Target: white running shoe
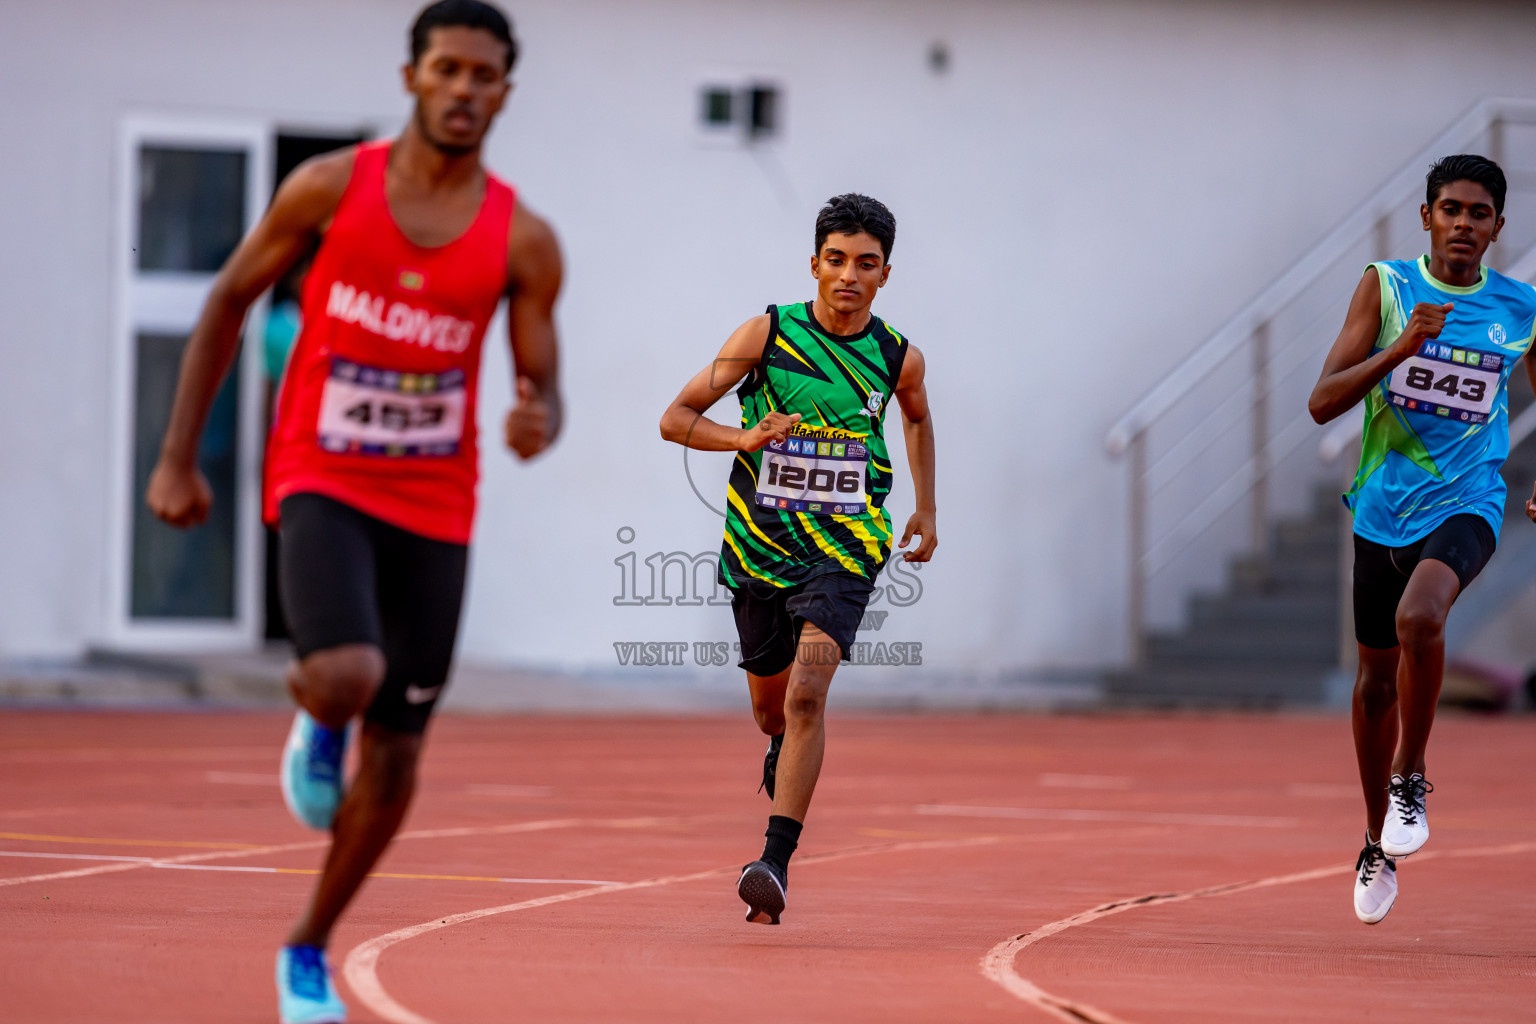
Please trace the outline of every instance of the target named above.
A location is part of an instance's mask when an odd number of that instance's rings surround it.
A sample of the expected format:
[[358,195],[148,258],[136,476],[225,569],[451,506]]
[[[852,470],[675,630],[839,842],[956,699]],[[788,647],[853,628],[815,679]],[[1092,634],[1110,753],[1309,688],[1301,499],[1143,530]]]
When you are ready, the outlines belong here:
[[1426,808],[1426,794],[1434,789],[1420,774],[1414,773],[1405,780],[1399,775],[1393,775],[1388,785],[1389,805],[1381,834],[1381,848],[1387,855],[1395,857],[1408,856],[1421,848],[1429,837]]
[[1386,855],[1381,844],[1371,842],[1367,834],[1367,842],[1357,861],[1357,874],[1354,887],[1354,909],[1359,920],[1367,924],[1375,924],[1384,919],[1394,904],[1398,889],[1394,860]]

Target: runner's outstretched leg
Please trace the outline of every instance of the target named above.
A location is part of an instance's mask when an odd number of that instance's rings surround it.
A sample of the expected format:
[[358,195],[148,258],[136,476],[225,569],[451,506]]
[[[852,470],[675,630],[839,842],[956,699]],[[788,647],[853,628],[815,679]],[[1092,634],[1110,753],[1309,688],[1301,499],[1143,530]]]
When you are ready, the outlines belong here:
[[423,740],[422,735],[393,731],[370,721],[362,729],[359,772],[336,815],[333,841],[310,905],[287,939],[289,945],[325,946],[334,924],[386,848],[403,821],[414,790],[417,764]]
[[762,857],[746,866],[738,883],[738,894],[748,906],[747,921],[777,925],[786,902],[788,863],[796,848],[823,761],[825,742],[824,717],[827,691],[842,654],[836,642],[808,621],[802,625],[795,661],[790,668],[783,709],[785,727],[783,744],[777,755],[777,784]]
[[1366,805],[1368,837],[1379,842],[1383,820],[1387,810],[1387,788],[1398,743],[1399,727],[1397,680],[1399,649],[1379,650],[1357,644],[1359,661],[1352,705],[1352,722],[1359,774]]
[[842,656],[836,642],[807,621],[802,628],[795,662],[791,669],[784,702],[785,740],[779,756],[777,791],[772,812],[803,823],[821,770],[825,746],[825,706],[831,680]]
[[1400,746],[1393,764],[1393,773],[1406,777],[1425,772],[1425,754],[1443,678],[1444,658],[1444,627],[1448,613],[1460,590],[1459,578],[1451,567],[1435,559],[1424,559],[1414,569],[1398,607],[1396,622],[1402,652],[1398,668],[1398,694],[1401,722]]

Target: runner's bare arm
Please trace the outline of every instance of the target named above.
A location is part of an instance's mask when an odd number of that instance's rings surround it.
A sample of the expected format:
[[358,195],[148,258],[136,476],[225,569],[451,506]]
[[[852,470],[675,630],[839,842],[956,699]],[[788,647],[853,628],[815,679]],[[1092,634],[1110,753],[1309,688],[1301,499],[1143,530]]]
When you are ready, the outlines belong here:
[[521,459],[529,459],[546,449],[559,434],[563,420],[563,406],[558,385],[558,340],[554,320],[554,307],[562,285],[563,263],[558,241],[550,225],[519,202],[509,238],[508,291],[508,330],[516,377],[516,401],[505,420],[505,442]]
[[[1533,345],[1527,352],[1523,360],[1528,378],[1534,394],[1536,391],[1536,345]],[[1533,486],[1532,497],[1525,503],[1525,512],[1532,521],[1536,523],[1536,486]]]
[[146,502],[155,515],[174,526],[189,527],[205,521],[212,501],[211,490],[196,465],[197,446],[213,400],[238,348],[242,323],[251,304],[305,252],[334,214],[351,174],[353,149],[312,159],[295,170],[283,183],[268,210],[221,268],[185,348],[169,422],[158,461],[147,486]]
[[1422,302],[1415,306],[1403,331],[1392,344],[1373,354],[1372,350],[1381,329],[1381,295],[1378,274],[1373,266],[1367,269],[1354,293],[1344,325],[1326,359],[1323,370],[1309,400],[1309,411],[1317,424],[1326,423],[1353,407],[1397,366],[1417,353],[1423,341],[1438,337],[1452,304],[1437,305]]
[[752,428],[731,427],[710,420],[704,414],[759,364],[768,341],[769,315],[763,314],[748,320],[732,334],[713,361],[692,378],[665,411],[659,424],[662,438],[696,450],[713,451],[756,451],[771,441],[783,439],[791,427],[801,419],[799,414],[771,413]]
[[914,550],[902,554],[906,562],[925,562],[930,560],[937,544],[936,521],[934,434],[925,382],[925,360],[920,350],[909,343],[909,350],[905,357],[895,393],[902,415],[905,444],[916,500],[916,510],[907,522],[899,546],[905,547],[915,534],[922,539]]

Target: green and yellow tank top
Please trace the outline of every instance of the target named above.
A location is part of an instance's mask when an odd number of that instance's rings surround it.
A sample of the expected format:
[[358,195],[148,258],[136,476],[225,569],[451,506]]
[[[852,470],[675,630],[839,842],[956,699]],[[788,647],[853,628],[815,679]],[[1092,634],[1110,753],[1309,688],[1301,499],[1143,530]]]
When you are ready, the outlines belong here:
[[816,322],[810,303],[768,307],[769,335],[761,360],[739,389],[742,427],[752,427],[772,410],[803,417],[789,437],[753,453],[737,452],[728,486],[725,533],[720,565],[720,582],[737,588],[754,579],[781,587],[795,585],[821,573],[843,571],[873,580],[889,556],[893,542],[892,521],[882,504],[892,485],[892,466],[883,434],[884,413],[898,381],[908,346],[906,340],[876,316],[856,336],[833,335]]

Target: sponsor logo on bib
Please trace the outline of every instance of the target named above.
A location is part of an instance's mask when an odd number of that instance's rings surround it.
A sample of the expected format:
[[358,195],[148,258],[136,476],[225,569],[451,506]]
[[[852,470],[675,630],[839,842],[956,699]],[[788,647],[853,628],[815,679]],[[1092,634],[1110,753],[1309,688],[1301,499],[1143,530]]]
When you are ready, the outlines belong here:
[[838,434],[824,441],[825,433],[813,435],[790,435],[781,442],[772,442],[763,448],[757,480],[757,503],[763,507],[796,512],[842,515],[861,514],[867,506],[866,481],[868,450],[864,443]]

